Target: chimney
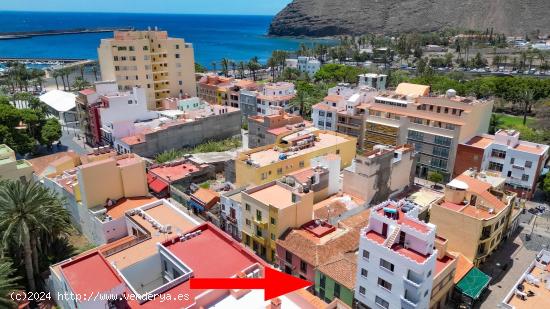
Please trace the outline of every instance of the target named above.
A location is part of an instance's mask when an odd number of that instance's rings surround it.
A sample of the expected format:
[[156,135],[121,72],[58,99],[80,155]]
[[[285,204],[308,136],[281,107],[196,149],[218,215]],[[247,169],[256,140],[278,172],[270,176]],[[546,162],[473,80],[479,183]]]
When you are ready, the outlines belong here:
[[275,298],[271,300],[269,305],[265,307],[267,308],[265,309],[281,309],[282,305],[282,303],[280,299],[279,298]]

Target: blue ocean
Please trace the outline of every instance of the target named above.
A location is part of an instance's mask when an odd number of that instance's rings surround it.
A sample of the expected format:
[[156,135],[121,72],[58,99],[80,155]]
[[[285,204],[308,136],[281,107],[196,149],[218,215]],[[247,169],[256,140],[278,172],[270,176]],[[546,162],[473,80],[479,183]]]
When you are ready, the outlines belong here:
[[[300,43],[311,45],[319,41],[312,39],[275,38],[266,36],[272,16],[201,15],[140,14],[100,13],[76,13],[0,12],[0,32],[46,30],[110,27],[133,27],[137,29],[157,28],[168,31],[170,36],[182,38],[194,45],[196,62],[209,67],[213,61],[219,62],[224,57],[235,61],[248,60],[253,57],[257,57],[264,63],[270,56],[272,51],[277,49],[288,50],[296,50]],[[37,37],[13,40],[0,40],[0,57],[77,58],[97,59],[97,48],[101,39],[111,37],[113,33],[100,33],[96,34],[83,34]],[[321,41],[330,44],[332,41]]]

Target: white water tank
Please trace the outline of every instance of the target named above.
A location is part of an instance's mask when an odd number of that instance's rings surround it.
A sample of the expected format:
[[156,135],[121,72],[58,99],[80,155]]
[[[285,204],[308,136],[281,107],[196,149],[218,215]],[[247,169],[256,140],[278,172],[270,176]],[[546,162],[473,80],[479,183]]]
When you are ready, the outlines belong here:
[[448,98],[452,98],[456,96],[456,90],[452,89],[448,89],[450,90],[447,90],[446,94]]

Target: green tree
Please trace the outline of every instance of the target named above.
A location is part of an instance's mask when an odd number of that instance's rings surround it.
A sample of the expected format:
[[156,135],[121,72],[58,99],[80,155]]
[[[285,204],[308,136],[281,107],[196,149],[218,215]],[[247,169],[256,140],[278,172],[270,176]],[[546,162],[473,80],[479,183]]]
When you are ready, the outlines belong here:
[[428,180],[436,184],[439,184],[443,182],[444,176],[440,172],[434,171],[430,171],[428,174]]
[[489,129],[489,134],[495,134],[499,129],[502,125],[503,123],[502,119],[502,115],[494,113],[491,114]]
[[77,76],[73,82],[73,83],[72,87],[78,91],[82,90],[91,86],[91,84],[86,80],[79,76],[78,77]]
[[309,83],[305,82],[298,82],[296,86],[296,95],[292,100],[290,105],[298,107],[300,115],[303,116],[305,115],[306,104],[308,103],[308,99],[314,91],[314,87]]
[[0,260],[0,307],[5,308],[16,308],[16,304],[11,297],[10,294],[19,288],[17,282],[20,278],[15,276],[15,270],[13,267],[12,263],[5,260],[3,261]]
[[248,68],[250,72],[252,75],[254,81],[258,80],[257,79],[257,71],[260,70],[261,66],[259,62],[258,61],[257,57],[253,57],[248,63]]
[[0,184],[0,234],[2,242],[2,247],[22,251],[26,277],[29,291],[36,291],[35,275],[40,271],[38,263],[39,255],[38,242],[62,236],[66,236],[71,227],[70,222],[70,216],[67,210],[62,206],[62,202],[55,193],[35,182],[5,181]]
[[61,126],[58,120],[54,118],[49,118],[46,122],[42,128],[41,133],[41,138],[44,144],[45,143],[50,149],[53,142],[57,141],[61,138],[62,134]]
[[222,74],[226,77],[228,77],[229,68],[230,62],[230,60],[226,58],[222,58],[220,64],[221,62]]
[[198,73],[204,73],[208,70],[206,68],[199,63],[197,62],[195,62],[195,72]]

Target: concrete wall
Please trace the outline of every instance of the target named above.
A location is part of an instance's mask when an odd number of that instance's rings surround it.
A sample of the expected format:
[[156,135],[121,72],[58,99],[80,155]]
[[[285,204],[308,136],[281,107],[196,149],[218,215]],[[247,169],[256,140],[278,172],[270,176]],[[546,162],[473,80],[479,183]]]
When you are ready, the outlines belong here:
[[145,160],[141,160],[134,164],[119,167],[121,176],[122,182],[123,193],[125,197],[136,197],[145,196],[148,194],[148,190],[147,179],[145,171]]
[[122,179],[114,159],[111,159],[100,162],[95,162],[81,167],[78,173],[78,181],[82,190],[82,202],[89,208],[105,204],[106,199],[118,199],[124,197]]
[[163,130],[152,132],[146,135],[146,142],[130,146],[131,152],[147,157],[153,157],[157,154],[167,150],[191,147],[209,140],[217,140],[229,138],[241,134],[241,111],[236,111],[225,114],[212,116],[196,120],[192,122],[175,125]]

